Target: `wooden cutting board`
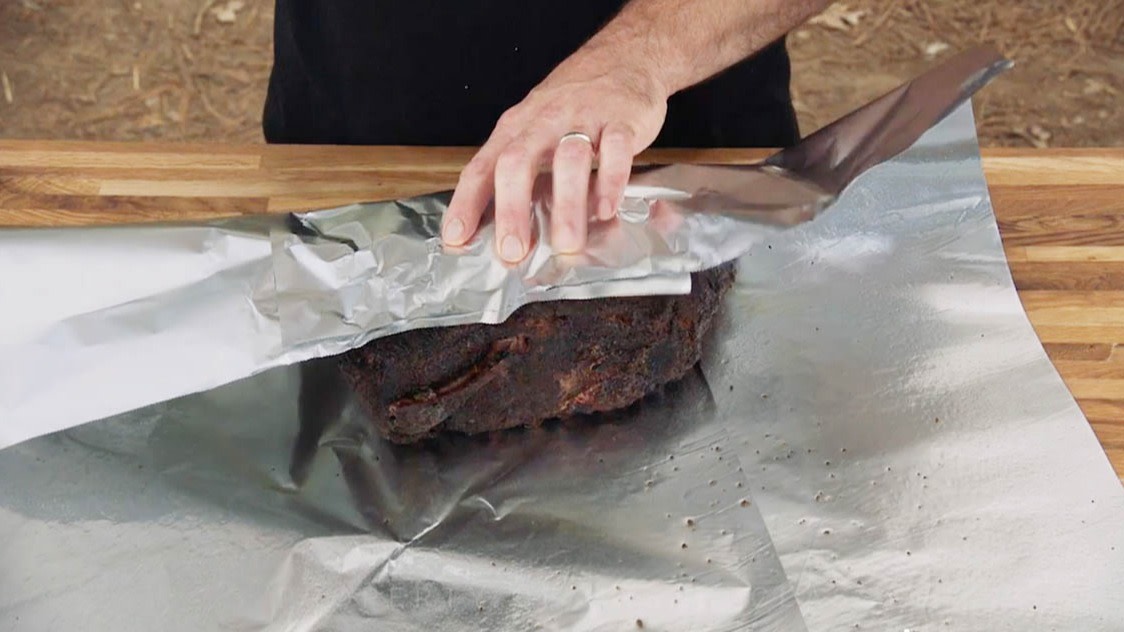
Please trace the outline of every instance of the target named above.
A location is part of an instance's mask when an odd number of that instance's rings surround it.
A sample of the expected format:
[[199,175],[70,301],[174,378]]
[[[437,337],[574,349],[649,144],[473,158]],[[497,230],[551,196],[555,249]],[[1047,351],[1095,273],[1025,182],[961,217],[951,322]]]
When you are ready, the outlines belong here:
[[[395,198],[451,188],[471,150],[442,148],[375,148],[0,141],[0,227],[88,225],[144,221],[177,221],[322,208],[358,201]],[[1124,478],[1124,148],[1116,149],[984,150],[984,168],[1015,283],[1030,319],[1053,362],[1080,405],[1118,473]],[[759,160],[768,152],[737,150],[680,150],[645,153],[644,161],[733,163]]]

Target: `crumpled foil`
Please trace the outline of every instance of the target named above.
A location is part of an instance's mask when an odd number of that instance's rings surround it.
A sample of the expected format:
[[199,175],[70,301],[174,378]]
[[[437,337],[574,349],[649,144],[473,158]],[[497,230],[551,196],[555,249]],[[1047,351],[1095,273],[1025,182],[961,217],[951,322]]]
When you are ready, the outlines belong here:
[[757,244],[820,215],[855,177],[901,151],[1009,63],[991,48],[971,49],[761,164],[748,166],[665,165],[637,172],[615,221],[593,226],[588,250],[579,256],[553,253],[545,229],[550,209],[548,177],[540,180],[533,208],[537,238],[530,256],[515,267],[495,257],[490,226],[465,248],[445,249],[437,233],[449,193],[352,206],[285,218],[254,218],[195,225],[108,227],[89,229],[0,231],[0,304],[21,306],[0,313],[0,448],[40,435],[239,380],[276,367],[342,353],[380,336],[423,327],[502,321],[521,305],[540,300],[685,293],[690,289],[689,273],[739,258]]
[[[1118,630],[1124,628],[1120,597],[1124,592],[1124,491],[1022,312],[1005,261],[978,158],[970,108],[965,105],[905,153],[856,181],[823,219],[775,234],[740,258],[740,277],[699,372],[628,413],[481,438],[448,437],[420,447],[391,446],[372,436],[345,388],[340,390],[342,414],[321,425],[297,415],[297,367],[281,367],[217,388],[0,449],[0,629],[169,630],[621,630],[847,630]],[[231,223],[216,227],[77,232],[99,239],[91,247],[167,248],[187,259],[212,252],[213,268],[176,275],[177,289],[160,298],[185,311],[201,303],[200,278],[267,279],[270,230]],[[233,334],[279,328],[275,305],[259,312],[245,301],[230,304]],[[195,316],[170,309],[162,321],[145,320],[143,303],[107,322],[161,330]],[[83,303],[46,292],[38,309],[78,317]],[[115,332],[107,329],[55,329],[57,347]],[[151,301],[144,285],[130,279],[118,295]],[[133,276],[163,288],[160,271]],[[227,321],[213,321],[211,334],[225,337]],[[203,335],[183,342],[222,347]],[[256,281],[245,285],[249,296],[265,290]]]
[[878,167],[842,194],[838,211],[780,236],[742,258],[739,279],[702,367],[810,630],[1124,630],[1124,492],[1093,432],[1045,353],[1022,308],[1008,268],[980,162],[971,110],[964,106],[899,158]]
[[369,425],[345,388],[342,419],[326,428],[312,428],[297,415],[298,370],[287,366],[222,388],[22,443],[0,452],[0,561],[0,628],[7,630],[371,630],[622,630],[804,630],[799,609],[714,405],[711,392],[699,373],[629,414],[477,439],[455,436],[419,447],[394,446],[369,435]]
[[548,230],[552,199],[549,173],[537,178],[532,196],[533,236],[529,256],[515,267],[495,257],[494,225],[487,222],[471,242],[462,248],[443,248],[438,233],[451,192],[380,203],[362,204],[297,216],[298,229],[278,235],[275,249],[280,322],[285,347],[316,346],[322,356],[358,347],[374,338],[425,327],[501,322],[523,305],[535,301],[690,292],[689,274],[736,259],[767,238],[819,216],[860,174],[911,146],[924,132],[1010,65],[995,49],[980,47],[964,52],[760,164],[736,166],[694,165],[656,165],[633,174],[616,221],[591,225],[587,250],[574,256],[552,250]]

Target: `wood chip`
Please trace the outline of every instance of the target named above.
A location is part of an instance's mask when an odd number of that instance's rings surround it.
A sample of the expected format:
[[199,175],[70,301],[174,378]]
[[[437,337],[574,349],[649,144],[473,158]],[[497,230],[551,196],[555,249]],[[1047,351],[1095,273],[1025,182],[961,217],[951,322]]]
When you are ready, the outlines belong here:
[[1107,83],[1097,79],[1087,78],[1082,92],[1086,95],[1094,95],[1102,93],[1116,94],[1117,90]]
[[809,24],[816,25],[831,29],[842,31],[848,31],[853,27],[857,25],[867,12],[864,10],[850,10],[846,4],[836,3],[831,5],[822,13],[810,19]]
[[140,76],[140,71],[138,65],[133,65],[132,70],[132,82],[134,91],[140,91],[141,87]]
[[926,57],[932,58],[946,51],[950,48],[950,45],[944,42],[937,41],[928,44],[924,47],[923,51]]
[[892,0],[888,5],[879,18],[877,18],[873,25],[855,39],[853,43],[857,47],[861,47],[875,35],[890,18],[893,13],[897,10],[900,0]]
[[1014,134],[1024,139],[1031,145],[1039,149],[1049,148],[1049,141],[1052,137],[1052,133],[1036,123],[1023,128],[1016,128],[1012,130]]
[[235,22],[237,18],[237,12],[241,10],[245,6],[243,0],[228,0],[225,5],[219,6],[212,9],[211,12],[219,23],[226,24],[231,24]]

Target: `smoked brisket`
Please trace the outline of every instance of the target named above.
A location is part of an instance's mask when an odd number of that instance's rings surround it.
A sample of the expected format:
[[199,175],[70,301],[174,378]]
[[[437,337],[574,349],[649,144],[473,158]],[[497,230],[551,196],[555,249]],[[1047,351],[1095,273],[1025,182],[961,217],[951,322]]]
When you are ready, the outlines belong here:
[[540,302],[524,306],[502,324],[457,326],[413,331],[378,339],[339,358],[342,371],[380,434],[393,442],[409,443],[446,431],[472,434],[536,424],[548,419],[611,411],[627,407],[664,385],[682,378],[701,358],[702,343],[733,280],[735,271],[732,262],[694,275],[689,295]]

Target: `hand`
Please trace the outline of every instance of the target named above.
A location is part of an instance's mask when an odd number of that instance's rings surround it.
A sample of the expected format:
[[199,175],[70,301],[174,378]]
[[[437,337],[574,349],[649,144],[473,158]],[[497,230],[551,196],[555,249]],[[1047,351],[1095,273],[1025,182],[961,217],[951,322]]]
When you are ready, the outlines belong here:
[[[530,250],[532,188],[541,166],[552,163],[551,243],[556,252],[575,253],[585,248],[589,220],[614,218],[630,175],[633,158],[654,141],[665,119],[668,93],[654,75],[636,64],[630,65],[606,51],[598,51],[569,58],[518,104],[503,114],[490,137],[462,172],[443,222],[442,239],[451,246],[462,246],[476,233],[488,202],[495,198],[496,246],[499,256],[507,262],[520,262]],[[595,152],[600,159],[594,188],[589,190]],[[592,145],[579,137],[561,138],[572,131],[589,135]]]

